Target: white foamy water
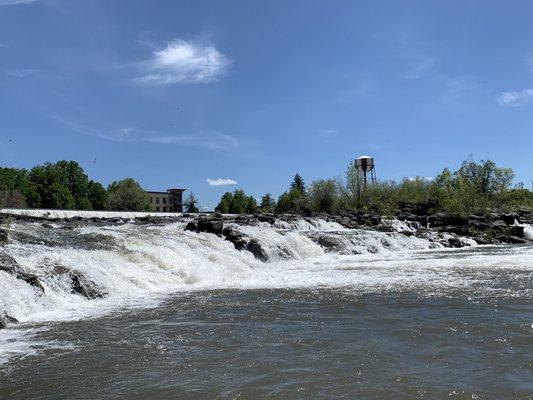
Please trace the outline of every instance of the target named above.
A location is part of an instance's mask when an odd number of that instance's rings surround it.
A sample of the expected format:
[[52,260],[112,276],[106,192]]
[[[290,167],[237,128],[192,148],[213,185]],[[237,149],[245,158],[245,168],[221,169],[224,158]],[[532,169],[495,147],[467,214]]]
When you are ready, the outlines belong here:
[[[231,243],[216,235],[184,231],[184,223],[151,226],[131,224],[107,226],[88,226],[65,230],[59,223],[55,229],[46,228],[37,223],[17,222],[9,228],[11,240],[4,248],[26,271],[37,275],[44,288],[44,293],[7,273],[0,271],[0,310],[22,322],[0,332],[0,363],[20,354],[31,354],[47,344],[32,342],[32,330],[50,321],[66,321],[99,316],[127,307],[154,307],[173,293],[216,289],[299,288],[345,288],[363,293],[376,293],[413,290],[429,295],[444,295],[453,290],[494,293],[505,296],[514,294],[492,287],[494,273],[501,271],[533,271],[533,247],[513,247],[505,251],[495,251],[491,246],[483,250],[445,249],[438,243],[424,239],[391,233],[345,229],[334,223],[307,221],[275,228],[265,223],[254,226],[235,226],[244,234],[259,241],[269,257],[269,262],[258,261],[249,251],[237,251]],[[53,272],[59,266],[78,271],[106,295],[100,299],[89,300],[73,292],[68,275]],[[348,254],[343,255],[341,251],[329,252],[316,242],[319,235],[331,235]],[[531,284],[515,294],[531,296]],[[57,343],[49,343],[53,347],[62,347]]]

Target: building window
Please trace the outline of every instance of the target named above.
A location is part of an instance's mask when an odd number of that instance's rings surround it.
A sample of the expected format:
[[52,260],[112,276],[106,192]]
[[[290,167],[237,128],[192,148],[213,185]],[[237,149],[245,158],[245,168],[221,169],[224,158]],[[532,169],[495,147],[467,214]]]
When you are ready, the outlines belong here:
[[166,207],[165,206],[162,208],[163,212],[166,212]]
[[162,203],[165,204],[166,204],[167,198],[165,197],[162,198]]
[[160,202],[160,198],[158,197],[156,197],[156,204],[159,204]]
[[152,205],[153,201],[153,197],[150,197],[150,202]]
[[160,211],[160,207],[156,207],[156,211],[159,212]]

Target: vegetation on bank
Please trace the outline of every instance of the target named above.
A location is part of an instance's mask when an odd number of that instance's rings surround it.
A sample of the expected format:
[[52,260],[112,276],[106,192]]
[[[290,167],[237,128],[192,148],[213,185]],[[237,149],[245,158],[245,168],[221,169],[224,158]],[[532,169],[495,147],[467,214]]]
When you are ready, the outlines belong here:
[[217,207],[217,211],[233,213],[265,212],[307,214],[313,212],[337,213],[347,211],[365,212],[372,211],[385,215],[394,215],[395,210],[400,209],[406,205],[424,202],[428,205],[431,212],[446,211],[457,215],[484,214],[493,211],[508,211],[520,209],[533,209],[533,192],[524,188],[522,184],[512,186],[514,174],[510,168],[500,168],[491,160],[476,162],[466,159],[457,170],[451,171],[446,168],[435,179],[427,179],[420,177],[404,179],[400,182],[390,181],[382,181],[364,186],[362,174],[353,163],[349,164],[343,177],[315,180],[307,188],[300,175],[296,174],[287,191],[281,194],[276,203],[270,194],[264,195],[259,206],[241,190],[225,193]]
[[[419,177],[405,179],[400,182],[390,181],[380,181],[365,187],[362,176],[353,163],[349,164],[343,177],[316,180],[307,185],[297,173],[287,190],[275,200],[271,194],[265,194],[258,204],[255,198],[247,195],[240,189],[224,194],[216,208],[218,212],[239,214],[260,212],[281,214],[285,213],[308,214],[314,212],[338,213],[345,211],[367,212],[374,211],[384,215],[390,215],[407,204],[426,203],[430,212],[447,211],[457,215],[482,214],[493,211],[511,211],[519,209],[533,209],[533,192],[525,188],[520,184],[512,186],[514,174],[510,168],[500,168],[491,160],[476,162],[466,159],[456,171],[445,169],[432,180]],[[0,207],[23,208],[144,211],[150,209],[149,198],[147,194],[134,179],[128,178],[114,182],[105,188],[98,182],[90,180],[77,161],[63,161],[35,166],[30,170],[11,168],[0,168]],[[190,192],[185,202],[184,212],[198,212],[198,199]]]
[[0,207],[22,208],[68,209],[85,210],[113,210],[136,211],[149,209],[149,197],[136,181],[130,178],[111,183],[106,190],[100,183],[89,179],[82,168],[77,162],[64,160],[53,163],[47,163],[34,167],[30,170],[11,168],[0,168]]

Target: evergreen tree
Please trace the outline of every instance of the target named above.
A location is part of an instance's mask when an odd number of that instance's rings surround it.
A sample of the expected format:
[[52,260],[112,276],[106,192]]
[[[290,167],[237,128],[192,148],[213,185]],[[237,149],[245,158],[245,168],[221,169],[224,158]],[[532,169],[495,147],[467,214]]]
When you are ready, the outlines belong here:
[[306,190],[306,187],[303,178],[297,173],[293,179],[292,183],[291,181],[290,189],[293,190],[298,190],[301,194],[305,194]]

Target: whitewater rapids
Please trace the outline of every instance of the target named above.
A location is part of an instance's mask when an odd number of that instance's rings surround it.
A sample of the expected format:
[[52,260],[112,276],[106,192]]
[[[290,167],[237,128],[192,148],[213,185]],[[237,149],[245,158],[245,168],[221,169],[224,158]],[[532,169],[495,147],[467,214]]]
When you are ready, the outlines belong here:
[[[17,356],[33,354],[47,348],[71,348],[73,344],[32,342],[32,334],[46,328],[48,323],[93,318],[126,309],[155,307],[174,293],[223,289],[345,289],[357,293],[373,293],[415,291],[424,296],[444,296],[458,292],[473,298],[489,293],[503,297],[533,298],[533,288],[530,281],[533,271],[533,246],[474,246],[462,249],[445,249],[433,241],[392,233],[346,229],[335,223],[318,220],[313,222],[298,221],[292,224],[237,226],[241,232],[258,240],[269,256],[269,262],[260,262],[249,252],[236,250],[233,244],[213,234],[184,231],[185,221],[165,224],[142,225],[133,222],[121,224],[102,224],[88,223],[68,228],[60,222],[43,223],[22,221],[13,222],[7,229],[10,240],[3,248],[25,271],[36,275],[44,288],[44,293],[5,272],[0,271],[0,310],[21,322],[0,331],[0,365]],[[58,266],[78,270],[106,295],[100,299],[88,299],[73,292],[65,275],[58,275],[53,272]],[[523,283],[511,291],[497,284],[497,277],[512,270]],[[318,244],[316,238],[322,235],[334,236],[342,245],[343,251],[331,252]],[[408,230],[408,226],[400,225],[397,230]]]

